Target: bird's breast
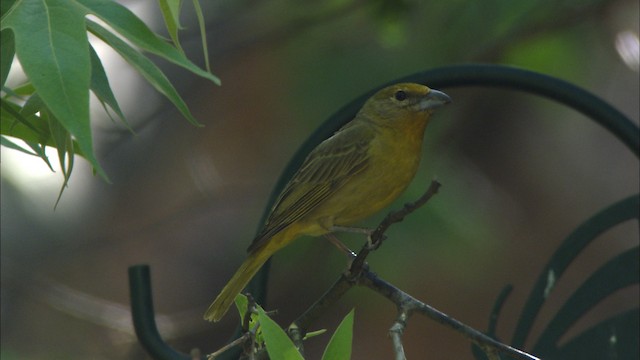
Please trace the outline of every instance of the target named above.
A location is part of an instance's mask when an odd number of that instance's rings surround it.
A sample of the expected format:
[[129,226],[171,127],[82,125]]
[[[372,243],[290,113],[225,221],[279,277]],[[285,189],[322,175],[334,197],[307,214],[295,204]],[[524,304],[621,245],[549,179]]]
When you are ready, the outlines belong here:
[[339,225],[346,226],[368,217],[380,211],[396,199],[406,188],[414,177],[420,161],[422,137],[418,139],[378,136],[370,143],[368,151],[368,163],[364,170],[353,176],[322,208],[327,209],[334,209],[333,213],[326,213],[325,221],[330,220],[328,225]]

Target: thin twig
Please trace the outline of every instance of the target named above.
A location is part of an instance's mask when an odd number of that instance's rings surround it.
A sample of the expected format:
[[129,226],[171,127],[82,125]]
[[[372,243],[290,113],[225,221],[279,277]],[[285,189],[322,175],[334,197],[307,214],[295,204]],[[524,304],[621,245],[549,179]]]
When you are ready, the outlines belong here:
[[405,204],[402,209],[389,213],[372,233],[369,238],[369,242],[363,247],[351,264],[350,270],[352,277],[357,277],[361,270],[363,269],[365,261],[370,252],[376,249],[381,245],[385,238],[385,233],[391,225],[402,221],[408,215],[427,203],[438,191],[441,185],[437,180],[433,180],[425,193],[417,200],[413,202]]
[[323,295],[289,326],[288,332],[297,347],[302,348],[302,341],[309,327],[313,323],[344,295],[351,287],[355,286],[355,283],[348,278],[344,273]]
[[251,335],[247,332],[244,332],[240,337],[229,343],[224,346],[218,350],[212,353],[207,355],[207,360],[214,360],[215,358],[229,349],[233,347],[241,344],[248,339]]
[[392,340],[394,349],[395,357],[396,360],[406,360],[406,356],[404,350],[402,342],[402,335],[406,326],[406,321],[409,317],[409,313],[405,311],[401,311],[398,316],[396,320],[390,329],[389,334]]
[[437,180],[432,180],[426,192],[414,202],[406,203],[402,209],[389,213],[378,226],[372,234],[371,237],[374,244],[384,239],[384,234],[391,225],[403,221],[405,217],[423,206],[438,192],[441,185]]

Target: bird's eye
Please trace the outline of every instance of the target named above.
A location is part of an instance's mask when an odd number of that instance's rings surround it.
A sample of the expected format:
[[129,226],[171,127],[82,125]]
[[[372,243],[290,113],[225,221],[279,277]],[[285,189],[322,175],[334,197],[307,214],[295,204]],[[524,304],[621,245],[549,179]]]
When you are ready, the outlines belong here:
[[407,96],[406,92],[400,90],[396,92],[395,95],[394,94],[396,100],[401,101],[405,100],[407,97]]

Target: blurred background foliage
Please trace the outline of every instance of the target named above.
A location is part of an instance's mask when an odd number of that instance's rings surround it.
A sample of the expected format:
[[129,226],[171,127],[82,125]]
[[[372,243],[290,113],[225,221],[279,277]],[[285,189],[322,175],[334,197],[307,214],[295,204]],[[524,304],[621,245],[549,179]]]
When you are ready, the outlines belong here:
[[[191,127],[118,57],[96,44],[117,97],[137,135],[103,117],[94,123],[97,155],[114,184],[92,176],[89,167],[80,161],[57,210],[52,211],[61,180],[41,163],[10,150],[2,149],[1,245],[2,287],[2,359],[144,358],[130,323],[126,269],[131,264],[148,263],[152,266],[155,304],[161,334],[178,349],[211,352],[226,342],[238,320],[231,315],[215,326],[200,319],[204,310],[245,256],[272,188],[288,160],[306,137],[338,108],[377,85],[417,71],[455,63],[486,62],[516,65],[568,80],[605,99],[637,123],[639,118],[638,41],[638,2],[629,0],[447,1],[334,0],[314,2],[248,0],[204,2],[212,70],[223,80],[220,88],[161,62],[203,128]],[[639,190],[638,159],[611,135],[582,115],[544,99],[509,91],[483,88],[445,89],[454,99],[454,105],[439,112],[427,130],[423,164],[413,184],[394,207],[418,197],[434,177],[444,184],[439,194],[423,209],[389,231],[391,239],[369,259],[373,271],[412,295],[477,328],[485,329],[494,299],[507,282],[516,287],[502,313],[497,335],[509,339],[522,304],[543,264],[565,236],[598,210]],[[303,239],[273,257],[268,309],[280,309],[275,320],[285,326],[317,298],[345,267],[344,257],[325,241]],[[353,358],[389,358],[393,355],[387,333],[396,309],[366,289],[355,289],[318,326],[334,329],[350,308],[355,307]],[[572,265],[546,305],[533,331],[538,333],[578,283],[609,258],[638,244],[638,223],[627,222],[607,232]],[[430,321],[413,318],[404,336],[408,358],[471,358],[468,343],[457,334]],[[638,306],[638,286],[616,293],[577,323],[574,333],[610,315]],[[187,5],[184,15],[183,46],[193,59],[202,59],[197,24]],[[126,5],[158,31],[163,28],[158,6],[150,2],[126,1]],[[306,346],[311,358],[318,358],[329,338],[316,337]],[[344,237],[355,248],[363,239]],[[373,225],[384,213],[366,222]]]

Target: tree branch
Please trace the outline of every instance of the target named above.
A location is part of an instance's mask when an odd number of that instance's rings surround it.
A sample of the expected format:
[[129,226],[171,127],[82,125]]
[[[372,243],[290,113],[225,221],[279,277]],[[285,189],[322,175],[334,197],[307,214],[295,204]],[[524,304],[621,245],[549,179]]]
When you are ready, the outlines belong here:
[[409,316],[415,312],[422,314],[441,324],[445,325],[460,333],[475,343],[487,353],[488,349],[493,350],[520,360],[540,360],[536,357],[502,343],[465,324],[430,306],[418,300],[377,276],[377,275],[367,270],[362,273],[358,284],[365,286],[386,297],[398,306],[400,312],[409,314]]
[[368,242],[361,250],[351,264],[349,271],[356,278],[365,265],[365,261],[370,252],[378,248],[386,238],[385,233],[391,225],[402,221],[408,215],[427,203],[431,197],[437,193],[441,185],[437,180],[433,180],[427,190],[419,199],[414,202],[405,204],[402,209],[389,213],[371,234]]
[[[519,360],[539,360],[538,358],[500,342],[428,305],[420,301],[379,277],[374,273],[370,271],[365,261],[370,252],[378,248],[386,238],[384,234],[390,226],[401,221],[407,216],[427,203],[438,191],[440,183],[434,180],[424,194],[414,202],[405,204],[403,208],[388,214],[370,235],[367,242],[351,263],[348,270],[344,272],[324,294],[288,327],[287,331],[297,348],[303,353],[303,340],[310,326],[350,289],[357,285],[367,287],[388,299],[398,307],[398,316],[389,330],[389,334],[392,340],[396,360],[406,360],[402,341],[402,336],[408,320],[415,312],[426,316],[457,331],[481,348],[489,359],[498,359],[498,354],[503,354]],[[245,333],[242,340],[247,341],[247,333]],[[239,341],[226,346],[238,345]]]
[[539,360],[536,357],[504,344],[420,301],[380,278],[374,273],[370,271],[365,261],[370,252],[378,248],[386,238],[384,234],[390,226],[403,220],[407,216],[427,203],[437,192],[442,184],[434,180],[424,194],[414,202],[405,204],[403,208],[388,214],[371,234],[367,242],[353,260],[348,270],[339,277],[335,283],[287,329],[296,346],[302,349],[302,340],[310,325],[320,317],[329,307],[335,303],[352,287],[356,285],[365,286],[387,298],[397,306],[399,311],[398,317],[389,331],[393,342],[396,359],[405,359],[401,337],[409,317],[415,312],[425,315],[430,318],[457,331],[478,345],[487,355],[491,359],[495,357],[495,353],[505,354],[520,360]]

